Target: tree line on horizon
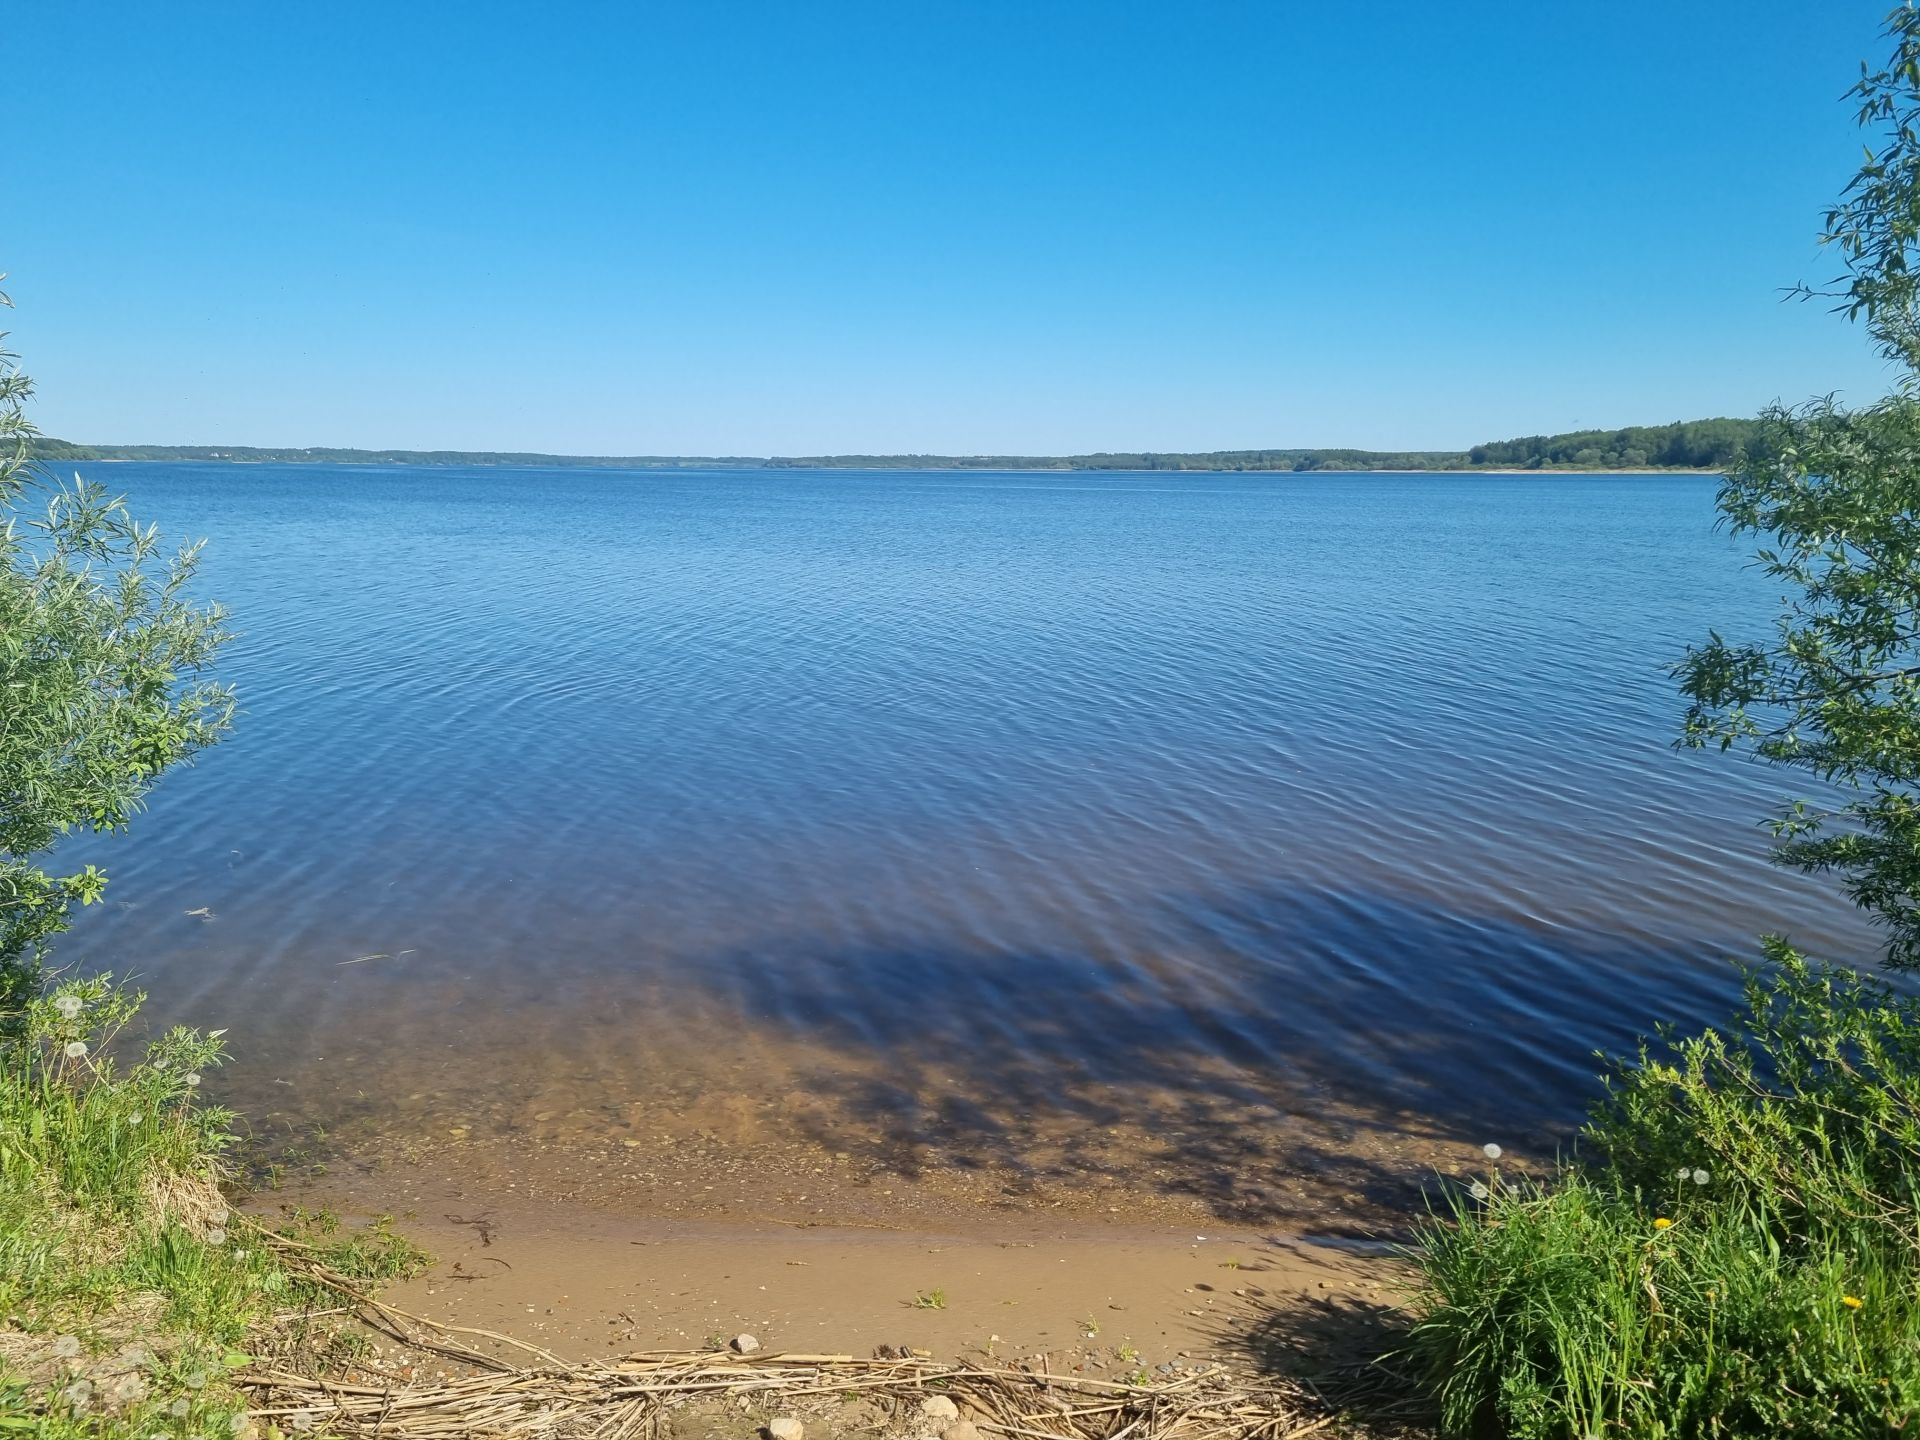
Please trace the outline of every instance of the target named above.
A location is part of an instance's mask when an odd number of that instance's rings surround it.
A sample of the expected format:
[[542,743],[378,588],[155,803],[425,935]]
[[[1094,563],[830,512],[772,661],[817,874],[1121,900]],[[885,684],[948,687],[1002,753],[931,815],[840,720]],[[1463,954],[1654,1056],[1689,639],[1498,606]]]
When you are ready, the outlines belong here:
[[1463,451],[1379,451],[1345,448],[1258,449],[1205,452],[1104,452],[1067,456],[973,455],[837,455],[802,457],[573,456],[526,452],[375,450],[333,447],[288,448],[235,446],[87,445],[46,437],[33,438],[33,458],[47,462],[146,461],[632,468],[770,468],[1219,471],[1288,471],[1538,469],[1618,470],[1643,468],[1721,470],[1735,464],[1760,434],[1757,420],[1712,418],[1659,425],[1529,436],[1480,444]]

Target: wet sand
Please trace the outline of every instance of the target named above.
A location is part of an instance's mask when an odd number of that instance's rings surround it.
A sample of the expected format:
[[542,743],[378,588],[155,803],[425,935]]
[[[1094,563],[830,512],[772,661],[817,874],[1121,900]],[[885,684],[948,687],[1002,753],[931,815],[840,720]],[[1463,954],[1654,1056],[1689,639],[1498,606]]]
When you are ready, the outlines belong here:
[[[882,1345],[922,1349],[938,1356],[1033,1362],[1119,1378],[1143,1369],[1213,1362],[1272,1365],[1276,1349],[1292,1351],[1308,1367],[1325,1320],[1395,1306],[1406,1278],[1404,1267],[1375,1247],[1245,1227],[1019,1219],[942,1228],[625,1217],[590,1206],[503,1196],[452,1176],[423,1174],[401,1189],[398,1228],[436,1255],[432,1272],[383,1294],[396,1307],[440,1322],[500,1332],[577,1360],[649,1350],[710,1349],[746,1332],[769,1351],[869,1355]],[[370,1214],[339,1186],[303,1187],[299,1203],[347,1204],[350,1219]]]
[[[1350,1345],[1352,1326],[1394,1309],[1408,1274],[1391,1252],[1417,1212],[1295,1175],[1283,1222],[1222,1216],[1218,1197],[1156,1184],[1151,1171],[1064,1182],[934,1166],[908,1177],[855,1154],[798,1145],[750,1145],[706,1131],[593,1147],[425,1137],[404,1150],[341,1156],[331,1167],[255,1195],[253,1209],[327,1206],[356,1221],[383,1213],[437,1258],[431,1273],[386,1294],[399,1308],[448,1324],[501,1332],[572,1358],[711,1347],[748,1332],[770,1351],[869,1355],[882,1346],[922,1348],[936,1355],[1037,1363],[1117,1378],[1146,1369],[1213,1362],[1314,1369],[1320,1351]],[[1403,1155],[1375,1157],[1418,1188]],[[1444,1156],[1460,1175],[1475,1168],[1463,1154]]]
[[[1122,1221],[1204,1228],[1225,1223],[1376,1234],[1402,1229],[1435,1184],[1468,1179],[1484,1165],[1480,1143],[1497,1139],[1515,1158],[1550,1155],[1564,1135],[1483,1133],[1417,1113],[1341,1105],[1332,1095],[1266,1094],[1196,1071],[1185,1088],[1085,1095],[1056,1090],[1052,1109],[1039,1100],[988,1105],[963,1073],[914,1076],[923,1098],[898,1108],[853,1104],[810,1074],[781,1074],[783,1049],[767,1046],[755,1079],[724,1072],[704,1086],[688,1083],[695,1061],[679,1072],[680,1088],[633,1082],[618,1095],[575,1079],[528,1084],[518,1054],[500,1052],[494,1091],[484,1097],[429,1089],[370,1095],[365,1120],[323,1135],[242,1103],[269,1183],[324,1182],[378,1211],[403,1208],[396,1194],[434,1183],[458,1185],[470,1194],[581,1206],[630,1217],[949,1229],[1008,1219]],[[866,1083],[851,1069],[846,1089]]]

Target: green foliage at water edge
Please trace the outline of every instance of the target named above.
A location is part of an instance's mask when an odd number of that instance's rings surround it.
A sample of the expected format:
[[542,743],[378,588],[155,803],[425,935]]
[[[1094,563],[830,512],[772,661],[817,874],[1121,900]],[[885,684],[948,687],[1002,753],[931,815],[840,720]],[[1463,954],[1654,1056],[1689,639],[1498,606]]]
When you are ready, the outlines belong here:
[[1920,593],[1920,316],[1913,274],[1920,266],[1920,11],[1902,6],[1888,21],[1895,52],[1887,68],[1864,75],[1856,89],[1861,119],[1882,141],[1827,218],[1827,240],[1842,253],[1848,274],[1830,293],[1905,372],[1896,392],[1873,406],[1852,410],[1828,400],[1764,415],[1758,440],[1725,479],[1718,505],[1733,534],[1760,538],[1759,563],[1785,596],[1771,637],[1731,640],[1717,633],[1689,651],[1675,673],[1689,702],[1682,743],[1739,750],[1808,775],[1820,788],[1785,806],[1772,823],[1780,862],[1817,873],[1833,873],[1887,935],[1886,962],[1901,968],[1920,966]]
[[1587,1132],[1588,1157],[1543,1184],[1493,1174],[1452,1196],[1418,1237],[1423,1286],[1411,1350],[1452,1434],[1503,1434],[1526,1440],[1587,1436],[1879,1438],[1900,1432],[1920,1413],[1920,1002],[1852,972],[1813,967],[1777,940],[1747,985],[1748,1011],[1732,1028],[1670,1042],[1618,1068]]
[[[54,984],[30,1001],[0,1044],[0,1432],[21,1428],[49,1440],[83,1436],[133,1440],[159,1435],[252,1436],[242,1383],[263,1355],[299,1353],[324,1362],[352,1340],[312,1312],[336,1310],[339,1299],[281,1254],[278,1235],[230,1209],[222,1194],[223,1158],[234,1143],[231,1113],[197,1103],[203,1078],[225,1058],[221,1034],[177,1028],[141,1044],[133,1038],[142,997],[97,976]],[[425,1257],[381,1224],[348,1233],[310,1222],[301,1227],[301,1252],[356,1278],[374,1280],[418,1272]]]
[[[121,828],[162,772],[220,737],[233,715],[232,695],[205,674],[226,635],[222,612],[187,598],[199,553],[192,546],[162,560],[156,535],[99,485],[46,483],[28,467],[30,380],[0,350],[0,1432],[28,1432],[45,1440],[200,1435],[246,1440],[257,1433],[237,1384],[263,1346],[322,1359],[341,1336],[310,1313],[334,1305],[314,1267],[287,1264],[278,1237],[230,1210],[221,1190],[234,1116],[197,1103],[203,1078],[224,1056],[221,1033],[178,1028],[141,1042],[135,1028],[142,997],[101,976],[48,979],[47,940],[67,926],[71,906],[98,899],[106,878],[91,866],[63,874],[46,869],[47,852],[70,833]],[[344,1236],[310,1236],[300,1253],[360,1278],[414,1271],[424,1257],[379,1225]]]
[[95,482],[42,483],[27,459],[33,432],[23,409],[33,384],[0,348],[0,1026],[35,988],[40,947],[67,924],[71,907],[99,899],[106,878],[91,865],[65,874],[48,870],[46,857],[61,839],[77,831],[122,828],[158,775],[218,738],[232,719],[232,694],[203,676],[227,636],[221,611],[188,598],[199,555],[194,545],[163,556],[156,530],[136,524],[121,501]]

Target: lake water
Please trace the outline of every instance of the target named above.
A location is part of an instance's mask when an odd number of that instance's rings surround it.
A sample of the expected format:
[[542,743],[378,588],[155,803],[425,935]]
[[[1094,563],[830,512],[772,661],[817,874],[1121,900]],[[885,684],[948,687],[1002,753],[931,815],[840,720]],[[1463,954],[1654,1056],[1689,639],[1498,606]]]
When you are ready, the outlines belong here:
[[[1070,1176],[1124,1166],[1087,1137],[1157,1132],[1163,1173],[1227,1168],[1257,1149],[1276,1176],[1306,1153],[1421,1128],[1435,1136],[1564,1132],[1591,1093],[1594,1049],[1621,1047],[1658,1021],[1722,1017],[1756,933],[1783,928],[1824,954],[1868,955],[1872,937],[1826,885],[1770,867],[1759,828],[1791,778],[1730,758],[1672,751],[1680,709],[1664,666],[1709,627],[1757,633],[1772,601],[1734,543],[1713,531],[1712,480],[1669,477],[714,472],[87,465],[173,534],[208,537],[204,579],[244,632],[223,663],[245,711],[231,741],[164,783],[128,837],[76,847],[112,872],[111,905],[83,916],[63,955],[141,974],[161,1014],[233,1029],[228,1091],[270,1125],[367,1137],[409,1127],[465,1138],[712,1134],[853,1149],[899,1168],[1032,1165]],[[1339,1133],[1267,1145],[1253,1134],[1333,1123]]]

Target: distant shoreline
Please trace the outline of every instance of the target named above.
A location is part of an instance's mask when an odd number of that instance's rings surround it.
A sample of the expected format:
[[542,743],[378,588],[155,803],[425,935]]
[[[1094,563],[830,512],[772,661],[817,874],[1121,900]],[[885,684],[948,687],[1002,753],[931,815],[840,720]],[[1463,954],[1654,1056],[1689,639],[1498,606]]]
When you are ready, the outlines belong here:
[[1102,451],[1061,454],[838,453],[793,456],[713,455],[567,455],[539,452],[316,446],[85,444],[36,435],[31,443],[34,459],[50,463],[92,462],[342,464],[436,468],[500,468],[670,470],[684,469],[1085,473],[1368,473],[1607,474],[1722,473],[1761,438],[1760,421],[1715,418],[1667,424],[1525,436],[1462,448],[1390,451],[1348,447],[1276,447],[1185,451]]
[[1258,475],[1300,477],[1319,475],[1446,476],[1464,475],[1523,476],[1584,476],[1641,475],[1712,476],[1723,474],[1725,467],[1525,467],[1467,466],[1445,467],[1318,467],[1307,469],[1236,467],[1143,468],[1139,467],[922,465],[730,464],[725,462],[652,464],[533,462],[439,462],[396,460],[343,460],[96,456],[43,459],[44,464],[144,464],[148,465],[315,466],[449,470],[469,469],[516,470],[646,471],[659,473],[720,471],[759,472],[1005,474],[1060,475]]

